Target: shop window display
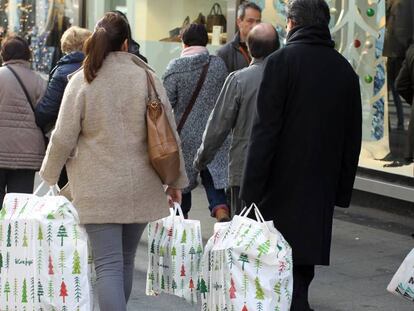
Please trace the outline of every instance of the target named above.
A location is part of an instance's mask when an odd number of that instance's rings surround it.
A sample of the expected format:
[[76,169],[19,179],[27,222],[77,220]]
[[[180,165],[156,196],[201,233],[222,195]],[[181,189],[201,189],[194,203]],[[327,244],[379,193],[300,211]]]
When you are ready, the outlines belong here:
[[[410,164],[399,167],[387,167],[387,160],[391,163],[393,159],[386,159],[390,154],[390,137],[388,103],[388,91],[386,73],[386,58],[382,56],[384,41],[386,21],[385,17],[386,7],[385,1],[377,0],[326,0],[331,8],[331,31],[337,50],[343,54],[352,65],[359,76],[362,95],[363,115],[363,142],[359,166],[365,168],[411,177],[414,177],[414,165]],[[286,38],[286,0],[255,0],[254,2],[263,8],[263,20],[274,24],[280,34],[281,38]]]
[[79,4],[77,0],[0,0],[0,39],[5,37],[8,34],[14,33],[26,38],[30,43],[33,54],[33,68],[38,71],[47,74],[62,55],[60,48],[60,39],[64,31],[74,23],[75,17],[78,12]]

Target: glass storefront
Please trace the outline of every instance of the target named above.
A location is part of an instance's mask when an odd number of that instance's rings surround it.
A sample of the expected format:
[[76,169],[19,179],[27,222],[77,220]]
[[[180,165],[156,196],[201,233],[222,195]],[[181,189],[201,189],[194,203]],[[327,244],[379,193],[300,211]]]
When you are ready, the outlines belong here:
[[29,41],[33,52],[33,68],[38,71],[47,74],[61,56],[60,43],[60,38],[64,31],[72,25],[77,25],[79,21],[80,6],[78,0],[0,0],[0,39],[11,33],[14,33],[24,37]]

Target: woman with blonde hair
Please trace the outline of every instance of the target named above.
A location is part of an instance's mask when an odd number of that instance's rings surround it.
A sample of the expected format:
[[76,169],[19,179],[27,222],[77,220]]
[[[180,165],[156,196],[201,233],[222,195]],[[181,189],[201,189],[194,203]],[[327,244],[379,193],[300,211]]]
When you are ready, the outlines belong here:
[[[36,124],[45,132],[47,132],[54,127],[60,108],[64,92],[68,82],[68,76],[78,70],[81,66],[84,59],[84,54],[82,51],[84,43],[90,36],[93,33],[87,29],[82,28],[75,26],[73,26],[66,30],[61,39],[61,49],[65,55],[60,59],[55,67],[50,73],[49,83],[45,94],[37,106],[35,110]],[[63,168],[58,184],[61,187],[65,186],[67,182],[67,177],[66,170]]]
[[[124,18],[115,13],[106,13],[104,17],[98,22],[92,35],[85,43],[85,59],[83,69],[72,75],[65,92],[55,129],[52,135],[40,173],[41,177],[51,186],[57,182],[61,168],[66,164],[69,182],[67,189],[70,193],[80,218],[80,222],[85,225],[91,244],[97,276],[97,289],[100,311],[126,311],[126,305],[131,292],[134,268],[135,253],[142,233],[147,223],[169,215],[167,199],[161,180],[149,161],[147,142],[146,113],[148,96],[147,85],[147,73],[153,76],[157,90],[164,105],[171,127],[175,129],[174,117],[163,86],[150,67],[136,56],[128,53],[128,26]],[[176,203],[181,201],[181,189],[187,186],[188,182],[184,167],[184,161],[180,150],[181,168],[179,177],[172,183],[168,185],[167,193]],[[180,137],[175,133],[178,143]]]

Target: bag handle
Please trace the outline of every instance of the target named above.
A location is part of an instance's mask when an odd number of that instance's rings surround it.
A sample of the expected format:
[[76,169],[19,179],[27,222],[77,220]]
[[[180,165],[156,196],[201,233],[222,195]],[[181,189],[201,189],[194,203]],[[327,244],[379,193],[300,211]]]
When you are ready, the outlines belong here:
[[216,2],[212,7],[210,11],[209,15],[222,15],[222,11],[221,6],[220,4]]
[[35,111],[34,107],[32,103],[32,101],[26,88],[21,79],[13,68],[8,65],[4,66],[7,68],[8,68],[15,77],[18,82],[20,85],[24,93],[29,104],[31,109],[32,109],[33,113],[35,113]]
[[254,209],[255,214],[257,222],[264,224],[267,229],[270,233],[271,232],[264,219],[264,218],[259,209],[255,203],[253,203],[250,205],[251,206],[247,208],[247,206],[243,209],[239,216],[245,218],[249,215],[252,209]]
[[194,105],[203,85],[206,78],[210,62],[210,57],[208,61],[204,66],[197,84],[196,88],[193,93],[190,101],[185,111],[184,112],[182,117],[177,127],[177,132],[180,134],[183,127]]

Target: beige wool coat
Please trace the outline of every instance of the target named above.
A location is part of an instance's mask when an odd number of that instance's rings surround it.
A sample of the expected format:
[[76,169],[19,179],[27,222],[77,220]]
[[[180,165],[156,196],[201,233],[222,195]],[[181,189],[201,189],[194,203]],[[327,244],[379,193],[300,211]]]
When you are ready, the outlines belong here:
[[[112,52],[106,58],[95,79],[90,84],[85,81],[83,70],[77,71],[70,80],[65,91],[59,115],[40,172],[41,177],[51,186],[57,182],[62,167],[66,164],[69,182],[69,190],[82,224],[121,223],[144,223],[164,217],[169,214],[168,206],[162,183],[149,161],[147,147],[146,121],[147,83],[144,68],[151,71],[171,125],[176,128],[172,110],[161,82],[147,65],[134,55],[123,52]],[[185,188],[188,184],[181,149],[181,175],[171,186],[175,188]],[[177,133],[176,140],[180,143]]]
[[3,64],[4,66],[0,68],[0,169],[22,169],[39,170],[45,153],[45,144],[43,134],[36,124],[34,114],[22,88],[13,74],[5,65],[10,66],[20,78],[26,88],[31,100],[32,104],[36,105],[43,95],[46,89],[47,83],[41,76],[30,69],[30,63],[23,60],[11,60]]

